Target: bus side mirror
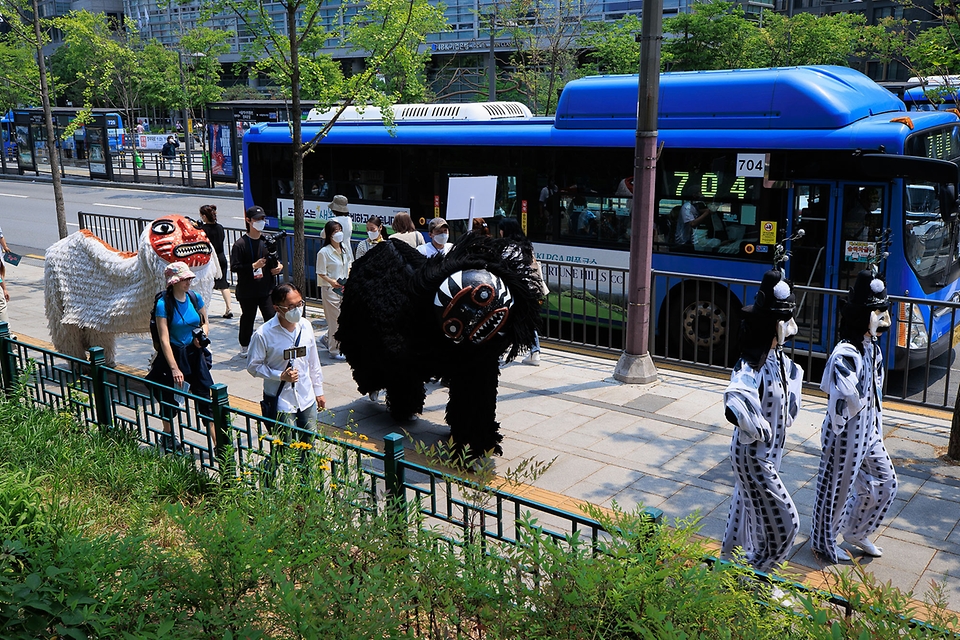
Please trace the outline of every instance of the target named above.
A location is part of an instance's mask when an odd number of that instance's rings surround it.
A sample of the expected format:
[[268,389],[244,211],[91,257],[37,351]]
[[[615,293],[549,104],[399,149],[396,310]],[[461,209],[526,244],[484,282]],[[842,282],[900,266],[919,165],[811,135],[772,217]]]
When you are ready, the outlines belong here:
[[960,205],[957,198],[957,186],[952,183],[945,183],[940,192],[941,201],[940,206],[941,217],[947,224],[956,218],[958,211],[960,211]]

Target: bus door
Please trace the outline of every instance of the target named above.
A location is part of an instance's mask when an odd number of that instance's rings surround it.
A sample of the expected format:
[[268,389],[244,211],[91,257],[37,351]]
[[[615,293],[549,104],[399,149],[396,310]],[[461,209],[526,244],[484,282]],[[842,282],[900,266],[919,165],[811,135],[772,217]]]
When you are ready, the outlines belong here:
[[877,248],[876,244],[888,222],[887,190],[885,185],[864,183],[841,183],[839,190],[837,238],[833,255],[837,266],[834,280],[830,286],[842,290],[847,290],[852,287],[857,276],[876,256]]
[[[791,257],[786,266],[788,277],[797,285],[821,288],[830,286],[830,267],[835,263],[830,252],[832,229],[836,217],[832,214],[838,190],[835,183],[795,183],[793,190],[792,234],[799,229],[804,229],[804,237],[793,242],[790,247]],[[798,296],[795,316],[799,327],[798,342],[806,342],[817,351],[823,351],[829,346],[830,334],[823,329],[832,325],[827,316],[830,312],[829,306],[822,295],[804,292]]]

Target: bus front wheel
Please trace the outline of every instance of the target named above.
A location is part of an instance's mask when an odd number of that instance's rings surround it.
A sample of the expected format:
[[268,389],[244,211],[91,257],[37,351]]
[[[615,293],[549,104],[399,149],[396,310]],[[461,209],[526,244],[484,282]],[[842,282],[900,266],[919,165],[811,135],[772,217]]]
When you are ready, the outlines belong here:
[[665,306],[665,313],[661,312],[659,333],[667,341],[667,356],[700,363],[727,366],[731,366],[739,358],[738,338],[741,302],[730,290],[723,286],[693,281],[686,281],[675,288],[671,295],[669,304]]

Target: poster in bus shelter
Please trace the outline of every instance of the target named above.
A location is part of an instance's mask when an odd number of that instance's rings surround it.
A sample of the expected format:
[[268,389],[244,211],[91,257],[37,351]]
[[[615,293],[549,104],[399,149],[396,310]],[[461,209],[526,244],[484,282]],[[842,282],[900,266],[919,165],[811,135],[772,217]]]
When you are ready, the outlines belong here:
[[231,124],[209,124],[208,128],[211,150],[211,171],[214,179],[221,181],[235,181],[236,179],[233,157],[233,147],[231,137],[233,133]]
[[29,124],[17,124],[15,133],[18,157],[18,165],[21,170],[34,170],[36,169],[31,139]]
[[[395,215],[402,212],[410,214],[410,209],[406,207],[392,207],[350,203],[348,208],[350,212],[351,230],[360,234],[353,240],[361,240],[366,238],[366,222],[373,215],[379,216],[385,225],[392,228],[392,223]],[[304,223],[305,233],[319,235],[328,220],[339,218],[336,214],[329,209],[330,202],[304,201]],[[276,203],[280,218],[280,228],[292,230],[294,225],[293,200],[279,198]]]

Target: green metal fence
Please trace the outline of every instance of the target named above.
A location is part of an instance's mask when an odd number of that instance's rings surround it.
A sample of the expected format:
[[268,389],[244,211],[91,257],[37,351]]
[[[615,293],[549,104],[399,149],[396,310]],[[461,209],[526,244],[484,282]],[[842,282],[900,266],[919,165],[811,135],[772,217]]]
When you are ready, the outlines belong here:
[[[121,428],[145,446],[164,449],[165,420],[173,434],[183,444],[183,453],[209,472],[237,477],[255,484],[264,480],[281,445],[264,417],[230,405],[227,385],[214,384],[209,401],[189,393],[176,396],[173,389],[105,365],[102,348],[90,348],[88,362],[11,338],[7,324],[0,322],[0,372],[4,389],[10,394],[21,381],[29,398],[38,405],[72,413],[81,422],[104,431]],[[303,455],[324,455],[329,469],[327,483],[343,478],[362,478],[367,502],[359,507],[367,509],[388,507],[418,510],[424,525],[440,531],[454,544],[480,534],[482,541],[515,542],[520,521],[535,517],[545,533],[560,542],[575,533],[596,543],[607,534],[596,520],[497,489],[471,486],[469,481],[405,459],[405,437],[395,433],[385,436],[381,452],[312,432],[318,446]],[[657,522],[662,521],[662,510],[649,508],[645,514]],[[483,489],[484,501],[476,501],[477,489]]]

